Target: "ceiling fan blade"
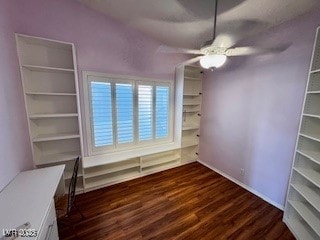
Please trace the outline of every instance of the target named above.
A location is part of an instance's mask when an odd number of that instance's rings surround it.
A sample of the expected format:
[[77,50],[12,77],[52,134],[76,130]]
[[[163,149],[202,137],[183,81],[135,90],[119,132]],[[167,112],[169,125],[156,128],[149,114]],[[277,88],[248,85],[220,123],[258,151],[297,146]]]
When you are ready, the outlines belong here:
[[240,56],[255,55],[264,54],[275,53],[279,53],[284,51],[293,43],[288,43],[281,46],[273,48],[264,48],[246,47],[241,47],[231,48],[226,51],[226,55],[229,56]]
[[201,60],[200,59],[204,56],[199,56],[194,58],[193,58],[181,63],[180,65],[189,65],[197,62]]
[[199,50],[192,49],[178,48],[166,46],[163,46],[163,45],[158,48],[158,52],[164,53],[185,54],[193,54],[198,55],[203,53]]

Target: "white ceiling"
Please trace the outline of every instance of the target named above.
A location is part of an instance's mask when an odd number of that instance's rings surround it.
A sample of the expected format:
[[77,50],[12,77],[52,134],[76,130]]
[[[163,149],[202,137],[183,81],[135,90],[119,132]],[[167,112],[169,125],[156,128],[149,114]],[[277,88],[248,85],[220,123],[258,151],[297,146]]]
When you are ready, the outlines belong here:
[[[78,0],[89,7],[103,13],[135,28],[166,45],[179,47],[194,48],[200,48],[204,43],[212,38],[214,4],[214,0]],[[238,41],[294,18],[320,6],[320,0],[220,0],[219,3],[218,27],[217,31],[220,38],[223,39],[224,45],[230,46]]]

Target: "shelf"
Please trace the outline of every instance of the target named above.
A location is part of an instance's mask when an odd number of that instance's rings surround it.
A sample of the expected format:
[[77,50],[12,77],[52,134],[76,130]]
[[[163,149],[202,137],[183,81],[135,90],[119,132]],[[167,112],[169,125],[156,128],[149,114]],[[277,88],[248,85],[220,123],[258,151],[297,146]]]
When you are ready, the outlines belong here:
[[304,137],[315,141],[320,142],[320,135],[316,134],[311,134],[313,135],[309,134],[305,134],[301,133],[299,135]]
[[306,207],[304,203],[298,201],[288,200],[288,201],[290,204],[298,213],[306,222],[320,237],[320,219],[307,207]]
[[31,71],[46,72],[59,72],[74,73],[74,69],[59,68],[51,67],[40,66],[32,65],[22,65],[22,67]]
[[141,163],[141,167],[143,168],[152,167],[150,166],[155,166],[166,163],[170,162],[177,161],[181,158],[180,157],[179,155],[174,155],[176,156],[167,157],[163,157],[162,159],[160,158],[155,161],[156,160],[150,161],[148,161]]
[[80,152],[67,152],[63,153],[53,154],[46,155],[41,157],[40,160],[36,162],[36,166],[37,164],[38,166],[52,163],[55,163],[68,161],[72,161],[74,160],[81,155]]
[[137,167],[141,166],[140,165],[139,163],[128,163],[130,164],[125,164],[122,166],[115,167],[108,169],[101,169],[101,170],[89,173],[85,173],[85,178],[90,178],[99,176],[104,175],[111,173],[119,172],[120,171],[129,169]]
[[143,175],[147,175],[149,174],[158,172],[173,168],[174,167],[180,166],[180,163],[178,162],[170,162],[172,163],[168,163],[160,165],[153,166],[147,167],[143,169],[142,170]]
[[183,156],[182,154],[181,161],[184,163],[197,161],[198,159],[198,157],[196,156]]
[[296,171],[305,178],[311,182],[315,185],[320,188],[320,173],[317,172],[311,169],[306,169],[299,167],[294,167],[295,172]]
[[320,94],[320,91],[308,91],[307,94]]
[[[66,172],[65,170],[64,175],[65,180],[68,180],[72,178],[73,173],[71,170],[70,172],[68,171]],[[78,178],[83,177],[83,174],[80,172],[78,172],[77,176]]]
[[199,103],[183,103],[183,106],[196,106],[200,105],[200,101]]
[[305,185],[295,184],[291,184],[291,186],[307,200],[310,204],[311,205],[319,212],[320,212],[320,195],[316,193],[313,189]]
[[58,140],[69,139],[80,138],[80,137],[79,133],[65,133],[63,134],[43,134],[36,136],[38,137],[33,138],[33,142],[38,142],[53,141]]
[[41,92],[26,92],[26,95],[37,95],[35,96],[39,95],[42,96],[40,95],[47,96],[76,96],[76,93],[57,93]]
[[29,115],[29,118],[32,119],[50,118],[57,118],[74,117],[78,117],[78,114],[76,113],[64,113],[58,114],[58,113],[56,114],[35,114]]
[[183,113],[200,113],[200,111],[198,110],[191,110],[187,111],[183,111]]
[[317,164],[320,164],[320,152],[313,151],[307,150],[297,150],[298,153],[306,157],[312,161]]
[[88,189],[99,187],[100,187],[111,184],[116,182],[121,181],[121,182],[131,178],[138,177],[140,173],[139,171],[133,171],[135,172],[130,172],[117,176],[106,178],[105,178],[98,180],[95,181],[93,180],[92,179],[90,183],[87,179],[86,181],[85,188]]
[[190,140],[182,140],[182,148],[185,148],[193,146],[197,146],[199,143],[198,139],[194,139]]
[[185,131],[190,130],[194,130],[199,129],[199,125],[193,124],[189,124],[187,125],[183,125],[182,130]]
[[316,73],[320,72],[320,69],[317,69],[310,71],[310,73]]
[[58,49],[70,50],[70,52],[72,48],[72,44],[71,43],[54,40],[51,40],[38,37],[31,36],[23,34],[17,34],[20,39],[24,42],[30,45],[38,45],[44,47]]
[[198,93],[184,93],[183,96],[188,97],[195,97],[202,96]]
[[189,80],[200,81],[203,79],[199,78],[193,77],[184,76],[184,79]]
[[300,240],[311,240],[315,238],[306,230],[306,229],[303,223],[300,223],[302,222],[298,220],[293,218],[289,218],[291,219],[285,219],[285,223],[286,221],[288,225],[289,225],[291,229]]
[[320,116],[319,115],[307,114],[303,114],[303,116],[308,117],[310,117],[320,119]]

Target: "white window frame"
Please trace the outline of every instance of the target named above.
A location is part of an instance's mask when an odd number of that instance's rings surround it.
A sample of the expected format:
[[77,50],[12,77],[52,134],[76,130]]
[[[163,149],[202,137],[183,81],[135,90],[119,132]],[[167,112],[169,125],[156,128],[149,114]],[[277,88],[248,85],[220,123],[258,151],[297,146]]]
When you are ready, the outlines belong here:
[[[174,85],[172,81],[129,76],[108,74],[95,72],[83,71],[83,86],[84,106],[86,133],[85,141],[87,144],[87,155],[90,156],[119,153],[126,152],[126,155],[130,156],[130,151],[143,150],[152,147],[162,149],[166,144],[172,145],[174,138],[173,128],[174,120]],[[167,138],[156,139],[155,118],[153,120],[153,140],[139,142],[138,129],[138,93],[137,89],[138,84],[147,85],[153,85],[153,109],[155,115],[155,100],[156,86],[168,86],[170,91],[169,100],[169,124],[168,129],[169,133]],[[94,139],[93,122],[91,118],[92,114],[91,109],[91,99],[90,82],[97,82],[100,77],[99,82],[110,82],[111,86],[112,105],[113,135],[114,143],[112,146],[100,147],[94,147]],[[134,113],[134,139],[133,143],[118,144],[117,141],[116,119],[115,98],[115,83],[133,83]],[[107,78],[109,81],[102,80],[101,78]],[[91,76],[98,79],[91,80]]]

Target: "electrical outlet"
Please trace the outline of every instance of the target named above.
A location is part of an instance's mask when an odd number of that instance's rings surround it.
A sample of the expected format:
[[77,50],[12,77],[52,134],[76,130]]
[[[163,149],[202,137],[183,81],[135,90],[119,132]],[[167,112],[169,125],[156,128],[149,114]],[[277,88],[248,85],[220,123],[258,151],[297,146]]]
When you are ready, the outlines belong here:
[[243,176],[245,175],[245,169],[244,168],[240,168],[240,175]]

